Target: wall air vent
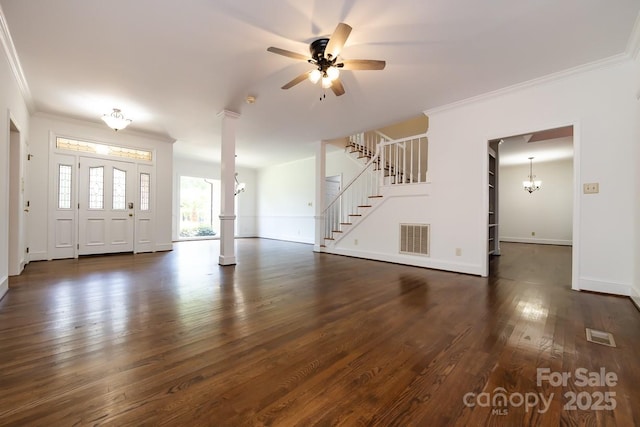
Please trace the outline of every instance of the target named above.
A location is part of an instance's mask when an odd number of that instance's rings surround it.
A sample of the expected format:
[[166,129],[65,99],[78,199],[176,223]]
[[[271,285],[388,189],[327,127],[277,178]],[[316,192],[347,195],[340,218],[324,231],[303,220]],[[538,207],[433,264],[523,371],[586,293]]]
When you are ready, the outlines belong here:
[[400,224],[400,253],[407,254],[423,255],[428,256],[429,254],[430,230],[430,224]]

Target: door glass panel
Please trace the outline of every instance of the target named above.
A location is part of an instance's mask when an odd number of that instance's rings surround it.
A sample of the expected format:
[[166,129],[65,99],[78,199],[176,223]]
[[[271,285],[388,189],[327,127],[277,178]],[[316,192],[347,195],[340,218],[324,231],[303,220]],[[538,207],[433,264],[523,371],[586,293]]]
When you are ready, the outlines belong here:
[[71,183],[72,169],[71,165],[59,164],[58,189],[58,209],[71,209]]
[[113,193],[112,208],[115,210],[126,210],[126,171],[115,168],[113,170]]
[[149,204],[150,206],[150,174],[146,173],[140,173],[140,211],[149,211],[150,209]]
[[101,167],[89,167],[89,209],[104,209],[104,167],[100,166]]

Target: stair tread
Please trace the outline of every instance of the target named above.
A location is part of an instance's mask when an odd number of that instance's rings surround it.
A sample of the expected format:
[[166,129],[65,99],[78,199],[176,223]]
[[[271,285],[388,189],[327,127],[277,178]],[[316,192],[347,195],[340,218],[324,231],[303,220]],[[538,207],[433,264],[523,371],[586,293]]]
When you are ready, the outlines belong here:
[[349,214],[349,216],[362,216],[362,214]]
[[380,195],[371,195],[373,196],[368,196],[368,198],[381,198],[384,196]]
[[368,208],[372,207],[372,205],[359,205],[358,208]]

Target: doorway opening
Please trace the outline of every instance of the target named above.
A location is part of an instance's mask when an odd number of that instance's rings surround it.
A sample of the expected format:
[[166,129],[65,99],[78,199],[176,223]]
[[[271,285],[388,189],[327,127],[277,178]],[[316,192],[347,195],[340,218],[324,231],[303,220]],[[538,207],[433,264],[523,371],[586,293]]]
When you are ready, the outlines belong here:
[[[553,260],[556,272],[562,279],[563,286],[571,287],[575,201],[574,192],[576,187],[574,169],[574,129],[572,125],[557,128],[489,140],[489,152],[495,151],[496,166],[493,172],[489,164],[489,239],[495,238],[494,251],[489,250],[488,274],[506,275],[518,280],[518,274],[527,274],[527,282],[539,274],[550,273],[546,265]],[[525,185],[534,180],[534,185]],[[505,271],[505,265],[512,265]],[[493,182],[495,190],[490,189]]]
[[9,124],[9,233],[8,273],[10,277],[20,275],[28,261],[27,257],[26,234],[26,215],[28,212],[28,207],[25,201],[25,177],[26,159],[25,148],[21,140],[21,133],[14,121],[10,119]]
[[[342,188],[342,175],[326,176],[325,179],[325,207],[335,200]],[[340,229],[340,201],[333,204],[329,212],[326,213],[328,217],[328,224],[329,228],[328,232]]]
[[180,176],[179,201],[180,199],[180,214],[178,232],[179,240],[186,240],[218,238],[220,235],[220,222],[218,214],[220,211],[221,189],[221,181],[216,179],[209,179],[197,177],[185,176]]

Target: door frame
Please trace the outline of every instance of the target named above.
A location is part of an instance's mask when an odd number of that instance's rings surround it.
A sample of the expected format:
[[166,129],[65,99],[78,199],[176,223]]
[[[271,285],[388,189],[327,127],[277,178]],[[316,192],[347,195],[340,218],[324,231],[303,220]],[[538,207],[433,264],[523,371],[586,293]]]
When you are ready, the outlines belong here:
[[16,276],[20,274],[28,263],[26,215],[28,211],[26,204],[26,154],[27,150],[26,143],[23,139],[20,127],[14,119],[8,110],[7,121],[7,141],[8,183],[7,187],[8,213],[8,272],[8,276]]
[[[134,200],[133,253],[150,252],[155,252],[155,232],[157,187],[155,182],[157,178],[156,163],[157,154],[155,148],[133,146],[124,142],[115,142],[107,140],[99,140],[64,134],[59,134],[49,130],[49,154],[48,225],[47,259],[79,258],[79,214],[77,206],[79,199],[79,174],[78,165],[81,157],[86,157],[106,160],[121,161],[133,164],[136,178],[133,196]],[[56,155],[68,156],[73,158],[72,179],[72,213],[71,217],[73,234],[72,240],[73,248],[68,254],[56,255],[55,239],[55,216],[53,212],[57,207],[57,180]],[[107,145],[151,152],[151,161],[62,149],[56,148],[56,141],[59,137],[73,140]],[[141,196],[140,173],[149,173],[151,177],[149,210],[141,214],[139,201]],[[144,218],[144,223],[142,232],[139,222]]]
[[482,150],[483,166],[482,171],[483,199],[482,214],[479,218],[483,218],[483,238],[481,244],[483,244],[483,277],[487,277],[489,273],[489,261],[488,248],[486,243],[488,239],[488,229],[485,218],[489,208],[488,178],[489,162],[486,154],[489,141],[499,139],[511,135],[522,135],[541,131],[547,129],[553,129],[570,126],[573,126],[573,202],[572,225],[572,271],[571,290],[580,290],[579,276],[580,268],[580,240],[581,196],[582,190],[581,186],[580,163],[581,133],[581,125],[579,121],[572,121],[570,122],[557,122],[553,123],[539,124],[522,129],[506,129],[484,138],[483,151]]

